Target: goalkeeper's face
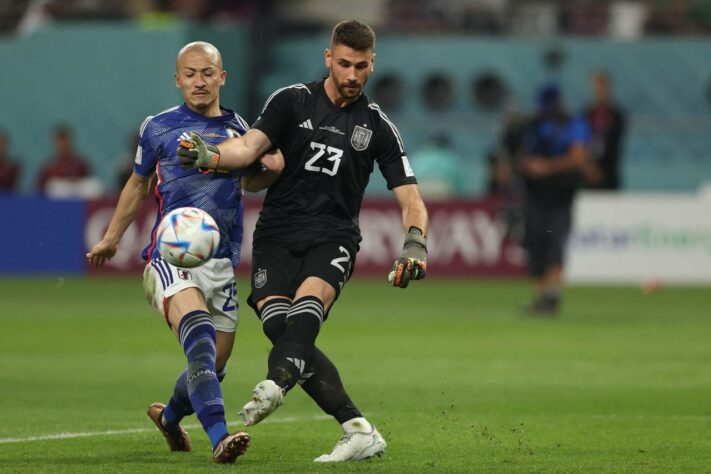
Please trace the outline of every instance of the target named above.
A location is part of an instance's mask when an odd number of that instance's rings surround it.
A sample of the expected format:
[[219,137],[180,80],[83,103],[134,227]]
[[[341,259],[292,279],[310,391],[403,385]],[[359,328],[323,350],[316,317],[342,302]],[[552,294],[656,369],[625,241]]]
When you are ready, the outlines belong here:
[[329,69],[331,78],[341,99],[350,102],[358,98],[363,90],[373,69],[375,55],[372,50],[368,50],[360,51],[341,44],[336,44],[330,49],[326,50],[326,65]]
[[219,96],[220,88],[225,84],[226,73],[223,69],[218,56],[201,50],[192,50],[178,57],[176,75],[176,85],[181,91],[185,102],[190,109],[205,115],[219,115]]

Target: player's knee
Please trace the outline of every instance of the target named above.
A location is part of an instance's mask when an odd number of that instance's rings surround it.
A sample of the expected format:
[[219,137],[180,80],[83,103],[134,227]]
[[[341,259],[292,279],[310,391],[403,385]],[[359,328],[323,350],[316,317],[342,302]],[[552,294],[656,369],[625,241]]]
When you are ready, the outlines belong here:
[[262,328],[264,333],[273,344],[277,343],[276,342],[284,333],[286,321],[286,314],[281,317],[277,318],[273,318],[263,323]]
[[322,307],[326,309],[330,308],[336,297],[336,290],[326,281],[318,277],[307,277],[297,290],[294,303],[304,298],[310,298],[317,299]]
[[271,298],[262,305],[258,315],[262,323],[262,328],[264,333],[273,344],[284,334],[285,326],[286,316],[291,306],[291,301],[287,298]]
[[286,319],[284,338],[288,340],[309,345],[313,345],[318,334],[324,318],[323,302],[314,296],[307,296],[294,301]]

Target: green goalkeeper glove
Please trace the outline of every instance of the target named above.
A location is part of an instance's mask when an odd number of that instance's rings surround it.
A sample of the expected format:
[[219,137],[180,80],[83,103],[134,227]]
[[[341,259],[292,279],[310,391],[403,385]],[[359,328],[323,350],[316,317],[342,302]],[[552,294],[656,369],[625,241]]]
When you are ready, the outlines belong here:
[[190,132],[191,139],[180,139],[177,153],[182,167],[186,169],[200,168],[209,169],[217,169],[220,158],[220,153],[218,147],[211,145],[206,145],[201,136],[194,132]]
[[418,228],[414,227],[410,227],[404,243],[401,255],[395,262],[388,278],[389,283],[396,287],[402,288],[406,288],[411,280],[416,280],[423,279],[426,275],[427,238],[422,235],[422,231]]

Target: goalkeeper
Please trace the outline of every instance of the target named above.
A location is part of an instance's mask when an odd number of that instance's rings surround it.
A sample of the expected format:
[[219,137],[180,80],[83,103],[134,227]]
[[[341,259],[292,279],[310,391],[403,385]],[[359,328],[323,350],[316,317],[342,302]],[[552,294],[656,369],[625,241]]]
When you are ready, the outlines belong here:
[[[316,463],[358,460],[382,454],[387,444],[371,423],[365,419],[346,393],[336,367],[315,345],[316,338],[333,305],[353,271],[361,237],[358,222],[359,211],[367,183],[376,163],[402,210],[404,246],[388,277],[391,284],[401,288],[425,276],[426,260],[427,211],[419,193],[415,176],[409,165],[399,132],[385,114],[362,91],[374,66],[375,35],[369,25],[356,21],[344,21],[335,26],[324,60],[330,74],[326,79],[282,88],[272,94],[252,128],[242,137],[228,140],[215,146],[206,146],[199,135],[182,144],[179,153],[185,167],[228,170],[241,168],[272,148],[278,148],[284,154],[285,168],[278,178],[269,188],[254,232],[250,304],[261,319],[264,332],[274,345],[269,356],[267,378],[257,385],[241,413],[247,425],[258,423],[283,403],[284,395],[299,383],[324,411],[334,417],[342,426],[345,433],[332,452],[316,458]],[[243,178],[243,187],[248,190],[259,189],[260,183]]]

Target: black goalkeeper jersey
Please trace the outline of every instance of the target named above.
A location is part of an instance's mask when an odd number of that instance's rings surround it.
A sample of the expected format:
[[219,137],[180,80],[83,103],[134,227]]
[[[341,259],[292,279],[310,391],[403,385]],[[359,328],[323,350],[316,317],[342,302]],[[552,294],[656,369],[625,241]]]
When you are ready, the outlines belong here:
[[266,134],[273,145],[281,150],[285,159],[285,167],[280,177],[268,190],[254,234],[255,242],[261,239],[300,242],[315,242],[341,237],[352,239],[354,243],[360,242],[359,213],[364,192],[376,161],[389,189],[417,182],[409,165],[401,138],[395,126],[380,109],[363,94],[354,102],[343,108],[335,106],[327,96],[322,80],[306,84],[296,84],[275,91],[268,99],[260,115],[253,126]]

